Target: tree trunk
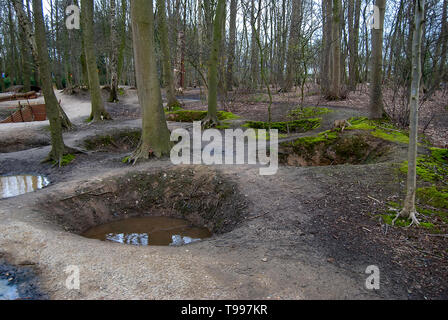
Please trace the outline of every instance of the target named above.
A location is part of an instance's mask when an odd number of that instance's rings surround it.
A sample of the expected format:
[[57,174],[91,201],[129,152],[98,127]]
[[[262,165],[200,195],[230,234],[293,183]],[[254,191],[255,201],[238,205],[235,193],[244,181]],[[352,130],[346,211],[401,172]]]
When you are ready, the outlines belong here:
[[180,104],[176,97],[175,92],[175,86],[173,74],[173,70],[171,64],[171,59],[167,27],[166,18],[166,7],[165,0],[157,0],[157,9],[159,16],[158,25],[159,27],[161,47],[162,51],[163,71],[165,83],[167,87],[166,93],[167,97],[167,106],[170,110],[176,107],[180,107]]
[[282,92],[290,92],[294,85],[294,78],[297,62],[296,56],[298,51],[300,33],[301,25],[301,9],[302,5],[301,0],[292,0],[292,14],[291,18],[289,40],[287,58],[287,62],[285,82]]
[[94,2],[93,0],[81,0],[82,18],[83,29],[82,33],[84,41],[84,48],[89,84],[89,89],[91,98],[92,108],[91,114],[89,120],[94,121],[99,121],[111,119],[110,115],[106,112],[103,101],[101,96],[101,92],[98,71],[95,54],[93,34]]
[[221,43],[222,37],[222,24],[224,19],[225,13],[225,0],[218,0],[218,4],[214,21],[213,38],[213,42],[211,51],[210,55],[208,77],[209,90],[208,95],[208,113],[206,118],[203,123],[203,127],[210,127],[218,125],[219,123],[217,115],[218,77],[219,51]]
[[358,52],[359,38],[360,18],[361,4],[361,0],[349,0],[349,11],[348,15],[349,25],[349,90],[355,91],[359,80],[358,69]]
[[155,53],[154,28],[153,2],[145,0],[133,0],[131,3],[131,15],[136,77],[139,101],[142,109],[142,134],[139,146],[130,158],[130,162],[137,162],[140,158],[147,159],[152,154],[158,157],[169,155],[171,150],[170,133],[168,129],[163,108],[161,91],[157,73],[157,67]]
[[341,0],[333,0],[333,4],[332,13],[333,13],[332,20],[333,24],[332,27],[332,38],[333,46],[332,55],[332,76],[331,83],[330,94],[328,98],[331,100],[339,100],[341,95],[341,31],[341,16],[340,12],[341,8]]
[[332,0],[322,0],[322,12],[324,21],[323,22],[323,43],[321,67],[321,86],[322,92],[324,96],[329,96],[330,94],[331,69],[332,45],[332,6]]
[[386,0],[376,0],[375,4],[379,9],[380,19],[379,23],[380,29],[372,28],[372,60],[371,58],[372,65],[371,70],[372,74],[371,78],[370,107],[370,119],[379,119],[383,117],[384,113],[383,96],[382,92],[383,68],[383,35]]
[[118,40],[117,21],[116,16],[117,18],[116,1],[114,0],[110,0],[110,8],[111,30],[111,58],[110,67],[111,76],[110,91],[109,102],[119,102],[118,95]]
[[234,84],[234,80],[233,71],[235,58],[236,36],[236,22],[237,14],[238,0],[231,0],[230,7],[230,18],[229,41],[228,54],[227,73],[226,77],[227,85],[227,89],[232,92]]
[[416,191],[417,188],[416,181],[417,147],[418,129],[418,112],[419,102],[420,84],[422,72],[421,57],[422,37],[424,21],[425,0],[416,0],[414,8],[415,12],[413,37],[412,44],[412,73],[411,82],[410,107],[410,139],[408,159],[407,193],[403,210],[399,213],[394,221],[399,217],[409,217],[414,224],[419,224],[415,205]]
[[52,148],[47,160],[56,162],[61,166],[62,158],[66,151],[66,148],[63,141],[61,120],[58,108],[58,102],[53,90],[50,65],[49,60],[48,53],[42,8],[42,0],[33,0],[33,8],[35,29],[36,51],[38,58],[38,62],[44,95],[47,113],[50,124],[51,140]]

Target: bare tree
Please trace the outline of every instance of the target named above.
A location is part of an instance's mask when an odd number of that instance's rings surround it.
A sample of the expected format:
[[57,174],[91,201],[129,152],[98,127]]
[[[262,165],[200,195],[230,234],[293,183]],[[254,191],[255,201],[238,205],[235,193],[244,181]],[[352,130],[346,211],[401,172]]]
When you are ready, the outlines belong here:
[[394,223],[400,217],[409,217],[412,221],[412,223],[419,225],[415,203],[416,193],[417,190],[416,177],[418,128],[418,113],[420,89],[420,85],[422,73],[421,57],[423,28],[425,15],[425,0],[416,0],[414,8],[415,12],[414,23],[414,31],[412,45],[412,63],[413,67],[412,71],[410,101],[410,138],[408,158],[407,194],[404,204],[404,208],[393,221]]

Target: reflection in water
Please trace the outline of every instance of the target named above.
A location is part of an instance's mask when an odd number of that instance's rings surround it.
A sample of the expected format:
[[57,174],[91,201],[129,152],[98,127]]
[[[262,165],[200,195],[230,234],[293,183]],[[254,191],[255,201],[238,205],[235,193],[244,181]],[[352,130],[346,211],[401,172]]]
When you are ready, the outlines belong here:
[[184,220],[162,217],[144,217],[142,218],[132,218],[114,222],[92,228],[83,234],[84,237],[101,240],[131,245],[144,246],[167,246],[169,245],[176,246],[188,244],[199,241],[202,239],[211,237],[210,231],[206,228],[202,228],[190,226],[188,222]]
[[10,285],[7,280],[1,279],[0,280],[0,300],[15,300],[20,298],[18,291],[16,287],[17,286]]
[[22,175],[17,176],[12,176],[0,177],[0,198],[8,198],[13,197],[41,189],[49,185],[50,183],[48,179],[44,177],[40,176]]

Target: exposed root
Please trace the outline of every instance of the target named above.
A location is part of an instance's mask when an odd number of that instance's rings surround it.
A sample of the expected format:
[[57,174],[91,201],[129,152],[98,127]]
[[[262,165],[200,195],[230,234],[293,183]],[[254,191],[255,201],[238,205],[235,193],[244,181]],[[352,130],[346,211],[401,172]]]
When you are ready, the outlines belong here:
[[139,145],[138,146],[128,159],[128,163],[134,165],[141,159],[148,160],[153,154],[154,153],[152,149],[147,144],[140,141]]
[[95,119],[95,115],[93,114],[91,114],[87,121],[90,122],[95,122],[99,121],[112,120],[112,118],[108,112],[106,111],[102,111],[99,117],[99,119]]
[[202,129],[207,129],[216,127],[220,125],[220,123],[217,117],[218,116],[213,116],[207,115],[207,116],[202,122]]
[[401,217],[409,217],[407,218],[411,219],[411,224],[407,227],[410,227],[415,224],[415,225],[419,226],[420,225],[420,221],[417,219],[418,213],[415,209],[416,208],[411,209],[411,210],[404,208],[401,212],[400,211],[392,222],[392,225],[395,225],[395,222]]
[[62,162],[63,158],[65,155],[74,154],[87,154],[87,152],[83,150],[76,148],[65,146],[64,145],[64,150],[59,156],[52,150],[48,155],[41,163],[54,163],[53,167],[62,167]]

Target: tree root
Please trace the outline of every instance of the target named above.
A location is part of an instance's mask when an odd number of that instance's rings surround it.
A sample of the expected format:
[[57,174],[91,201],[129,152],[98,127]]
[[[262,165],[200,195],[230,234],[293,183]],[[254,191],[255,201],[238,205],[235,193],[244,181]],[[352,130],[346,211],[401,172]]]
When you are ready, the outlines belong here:
[[87,152],[83,150],[76,148],[65,146],[64,145],[64,150],[60,156],[55,155],[53,151],[53,149],[48,155],[41,163],[54,163],[54,167],[56,166],[61,167],[62,165],[62,160],[63,156],[70,154],[87,154]]
[[202,129],[207,129],[216,127],[220,125],[220,123],[216,116],[213,116],[207,115],[207,117],[203,120],[201,125],[202,127]]
[[100,113],[99,119],[95,119],[95,115],[93,114],[92,113],[88,119],[88,122],[95,122],[99,121],[112,120],[112,118],[108,112],[106,111],[104,111]]
[[415,225],[419,226],[420,225],[420,221],[417,219],[418,213],[415,209],[416,208],[411,209],[411,210],[404,208],[401,212],[400,211],[392,222],[393,227],[394,226],[396,221],[401,217],[409,217],[407,218],[411,219],[411,224],[407,227],[410,227],[415,224]]
[[153,150],[146,144],[141,141],[140,142],[138,146],[134,152],[132,153],[127,162],[133,165],[134,165],[141,159],[148,160],[153,153]]

